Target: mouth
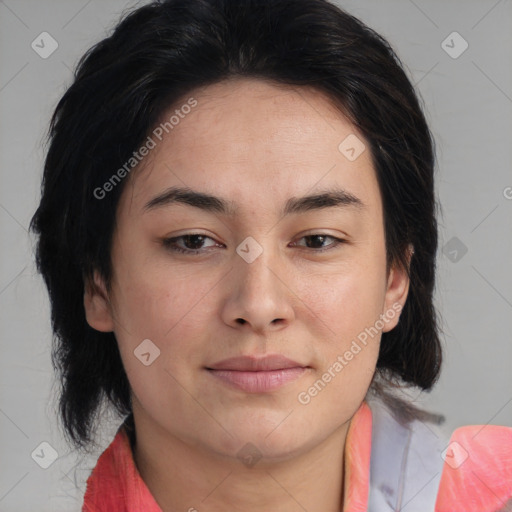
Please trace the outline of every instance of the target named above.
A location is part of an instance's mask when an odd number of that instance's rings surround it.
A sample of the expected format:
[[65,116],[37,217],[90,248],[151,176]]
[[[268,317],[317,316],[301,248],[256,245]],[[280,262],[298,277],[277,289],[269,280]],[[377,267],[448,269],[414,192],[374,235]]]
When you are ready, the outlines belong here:
[[215,378],[227,385],[249,393],[261,393],[273,391],[278,389],[286,384],[294,381],[304,374],[310,367],[302,364],[280,355],[269,355],[262,358],[257,358],[249,356],[236,357],[224,360],[207,367],[206,370]]

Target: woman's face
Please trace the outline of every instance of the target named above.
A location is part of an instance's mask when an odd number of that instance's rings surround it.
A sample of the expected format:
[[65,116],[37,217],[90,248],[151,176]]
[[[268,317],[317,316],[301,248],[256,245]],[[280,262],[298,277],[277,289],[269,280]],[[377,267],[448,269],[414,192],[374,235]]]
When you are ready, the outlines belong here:
[[[120,200],[112,249],[113,281],[108,302],[100,292],[87,292],[85,302],[88,322],[99,330],[114,330],[133,395],[133,406],[137,422],[207,452],[234,457],[248,449],[273,460],[290,457],[319,444],[346,426],[365,396],[375,370],[381,334],[395,327],[409,284],[405,273],[394,269],[387,275],[382,203],[369,149],[361,135],[321,93],[305,88],[280,87],[260,80],[238,79],[209,86],[190,94],[198,102],[191,109],[174,106],[164,117],[165,122],[175,113],[173,123],[151,135],[156,145],[129,177]],[[176,188],[217,197],[216,201],[195,199],[171,192]]]

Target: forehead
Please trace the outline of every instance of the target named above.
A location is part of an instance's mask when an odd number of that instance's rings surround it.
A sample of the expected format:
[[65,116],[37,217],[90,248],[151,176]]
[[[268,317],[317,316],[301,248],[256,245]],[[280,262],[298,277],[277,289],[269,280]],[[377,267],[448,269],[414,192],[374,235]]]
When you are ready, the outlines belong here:
[[[257,202],[260,210],[280,210],[288,199],[332,187],[345,190],[365,203],[380,203],[379,191],[368,146],[364,138],[325,94],[309,87],[294,87],[261,80],[243,78],[222,82],[195,90],[164,112],[161,119],[163,124],[192,97],[198,104],[181,117],[158,142],[155,147],[130,177],[132,206],[142,210],[148,202],[167,188],[179,186],[228,198],[239,213],[243,213],[245,207],[253,212]],[[355,151],[344,154],[348,146]]]

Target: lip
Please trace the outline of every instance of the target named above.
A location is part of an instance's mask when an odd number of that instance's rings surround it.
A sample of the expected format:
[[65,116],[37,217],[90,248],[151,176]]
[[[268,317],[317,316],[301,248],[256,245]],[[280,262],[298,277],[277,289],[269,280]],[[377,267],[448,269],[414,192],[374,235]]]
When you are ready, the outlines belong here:
[[258,358],[250,356],[233,357],[214,364],[206,368],[210,374],[224,383],[231,386],[250,393],[258,393],[269,392],[278,389],[286,384],[299,378],[309,367],[292,360],[282,355],[268,355],[262,358]]
[[234,357],[223,360],[207,367],[208,369],[217,370],[232,370],[252,372],[280,370],[306,366],[279,354],[270,354],[263,357],[245,356]]

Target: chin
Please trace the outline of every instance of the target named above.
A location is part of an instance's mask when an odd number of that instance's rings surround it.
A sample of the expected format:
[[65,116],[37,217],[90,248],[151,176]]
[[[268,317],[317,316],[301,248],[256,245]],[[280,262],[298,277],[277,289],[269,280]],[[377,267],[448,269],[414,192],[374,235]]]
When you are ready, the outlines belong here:
[[283,421],[289,412],[279,413],[279,421],[255,421],[241,421],[235,425],[230,426],[225,424],[227,430],[231,433],[233,437],[225,436],[218,440],[218,452],[225,456],[234,457],[243,461],[244,457],[259,459],[258,467],[262,467],[267,463],[275,464],[292,458],[314,446],[321,437],[318,433],[309,432],[305,425],[300,426],[290,420],[293,415]]

